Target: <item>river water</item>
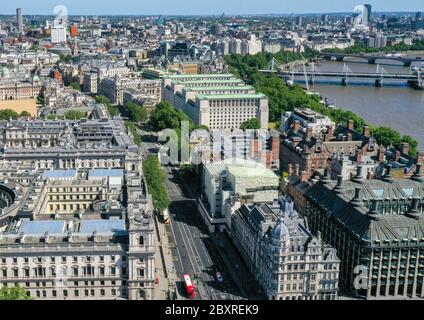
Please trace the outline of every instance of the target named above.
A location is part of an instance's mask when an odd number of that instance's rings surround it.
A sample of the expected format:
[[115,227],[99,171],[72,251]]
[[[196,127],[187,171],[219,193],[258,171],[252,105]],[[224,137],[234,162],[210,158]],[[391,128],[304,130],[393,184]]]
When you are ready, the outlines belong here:
[[[353,111],[365,119],[368,123],[381,126],[389,126],[403,134],[411,136],[418,140],[420,150],[424,150],[424,91],[415,90],[408,87],[405,82],[401,82],[392,80],[384,80],[382,88],[374,87],[374,80],[361,80],[349,79],[349,74],[357,72],[370,73],[380,72],[389,74],[396,73],[407,74],[412,73],[411,68],[400,65],[392,61],[378,61],[380,65],[370,65],[366,62],[350,58],[347,62],[323,61],[314,67],[317,74],[321,71],[348,72],[348,86],[345,87],[340,85],[341,79],[322,79],[316,78],[315,85],[309,85],[310,90],[318,92],[331,103],[342,109]],[[298,78],[295,81],[306,86],[304,79]],[[420,63],[414,63],[413,65],[420,65]],[[421,54],[415,56],[424,56]]]

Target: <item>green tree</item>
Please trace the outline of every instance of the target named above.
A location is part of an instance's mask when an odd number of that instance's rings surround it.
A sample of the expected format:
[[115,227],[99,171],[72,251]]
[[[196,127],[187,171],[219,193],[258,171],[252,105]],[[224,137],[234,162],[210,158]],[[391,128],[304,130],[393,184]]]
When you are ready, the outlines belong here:
[[18,286],[12,288],[8,288],[4,287],[0,289],[0,300],[29,300],[31,299],[28,294],[27,290]]
[[242,130],[253,129],[259,129],[261,128],[261,124],[259,120],[257,118],[253,118],[251,119],[246,121],[242,123],[240,127]]
[[72,82],[71,84],[70,82],[70,87],[71,87],[76,90],[81,91],[81,87],[80,83],[76,82]]
[[143,106],[130,102],[127,106],[126,111],[127,109],[129,119],[134,122],[139,123],[146,122],[148,119],[148,114],[147,110]]
[[2,109],[4,110],[0,110],[0,120],[7,120],[11,119],[16,120],[18,117],[19,116],[17,112],[10,109]]
[[120,114],[118,107],[112,105],[111,101],[106,97],[101,95],[100,96],[96,96],[96,103],[103,104],[106,106],[109,113],[111,117],[117,116],[121,115]]
[[19,115],[19,117],[31,117],[31,114],[27,111],[22,111]]
[[130,131],[134,138],[134,142],[136,145],[141,146],[141,138],[137,131],[135,124],[130,121],[125,121],[125,124],[126,126]]
[[86,118],[86,114],[83,112],[76,110],[70,110],[65,113],[65,117],[66,119],[75,120],[79,120],[83,118]]
[[166,177],[163,168],[162,168],[158,158],[154,156],[149,156],[143,163],[143,170],[149,192],[152,196],[154,205],[155,208],[163,211],[169,207],[170,202],[168,193],[165,185]]

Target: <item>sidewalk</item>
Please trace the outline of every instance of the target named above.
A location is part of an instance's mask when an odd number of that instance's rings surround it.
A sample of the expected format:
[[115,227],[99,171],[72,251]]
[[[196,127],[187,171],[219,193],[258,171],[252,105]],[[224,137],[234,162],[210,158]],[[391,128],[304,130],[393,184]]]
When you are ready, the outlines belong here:
[[167,234],[166,233],[166,229],[164,224],[158,221],[157,217],[155,217],[155,226],[156,230],[155,235],[156,240],[155,243],[155,255],[156,277],[159,278],[159,284],[156,284],[155,287],[154,300],[165,300],[174,299],[174,291],[179,299],[175,284],[178,280],[175,270],[172,255],[171,247],[169,243]]

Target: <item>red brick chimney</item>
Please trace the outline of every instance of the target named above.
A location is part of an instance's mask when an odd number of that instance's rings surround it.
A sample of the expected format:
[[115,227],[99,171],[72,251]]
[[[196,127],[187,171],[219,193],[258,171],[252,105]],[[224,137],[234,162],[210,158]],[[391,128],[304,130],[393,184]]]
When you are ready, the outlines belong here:
[[398,162],[400,160],[401,152],[400,151],[396,151],[395,161]]
[[369,138],[370,136],[370,129],[368,125],[365,125],[363,131],[363,136]]
[[301,174],[300,178],[301,182],[306,182],[308,181],[307,177],[307,173],[306,171],[302,171]]
[[353,134],[349,133],[347,135],[347,141],[352,141],[352,135]]
[[417,155],[416,159],[416,163],[419,164],[424,164],[424,152],[419,152]]
[[353,130],[354,130],[354,121],[350,119],[348,121],[348,129]]
[[385,158],[385,148],[382,146],[381,145],[378,151],[378,161],[380,162],[384,162]]
[[362,163],[363,161],[363,150],[359,149],[361,150],[357,150],[356,156],[356,160],[358,163]]
[[290,177],[293,173],[293,165],[292,164],[288,164],[288,174]]

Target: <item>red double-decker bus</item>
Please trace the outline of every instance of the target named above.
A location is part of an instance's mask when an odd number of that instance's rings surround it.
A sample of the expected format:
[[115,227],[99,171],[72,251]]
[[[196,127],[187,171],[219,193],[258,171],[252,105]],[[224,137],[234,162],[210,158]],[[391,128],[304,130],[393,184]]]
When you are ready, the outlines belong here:
[[185,274],[184,277],[184,281],[187,294],[191,299],[194,299],[195,295],[194,286],[189,275],[187,274]]

